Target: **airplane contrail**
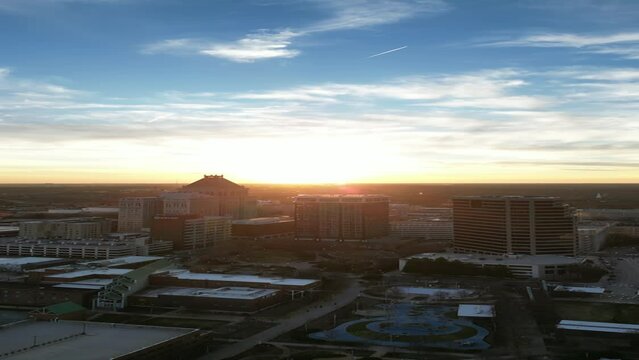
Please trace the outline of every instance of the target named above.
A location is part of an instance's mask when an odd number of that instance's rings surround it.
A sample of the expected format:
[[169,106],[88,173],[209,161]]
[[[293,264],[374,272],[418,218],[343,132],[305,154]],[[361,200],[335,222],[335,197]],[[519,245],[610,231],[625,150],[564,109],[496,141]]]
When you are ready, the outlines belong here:
[[402,50],[408,47],[409,46],[404,46],[397,48],[386,51],[376,54],[370,56],[367,58],[371,58],[383,55],[397,51]]

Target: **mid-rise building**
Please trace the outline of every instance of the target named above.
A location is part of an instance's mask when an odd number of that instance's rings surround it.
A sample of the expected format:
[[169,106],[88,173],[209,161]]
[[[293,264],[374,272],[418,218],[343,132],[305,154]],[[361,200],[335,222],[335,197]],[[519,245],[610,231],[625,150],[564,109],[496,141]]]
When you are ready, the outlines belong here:
[[220,216],[219,200],[213,196],[192,192],[166,192],[161,195],[163,202],[163,215],[187,215],[210,216]]
[[20,223],[19,237],[23,239],[35,240],[42,239],[84,240],[91,239],[100,239],[110,232],[111,224],[111,220],[100,218],[75,218],[77,219],[53,220],[29,221]]
[[161,199],[157,197],[127,197],[119,200],[118,231],[121,232],[139,232],[150,227],[153,217],[163,211],[163,203]]
[[278,239],[282,240],[287,239],[293,239],[295,230],[295,222],[292,218],[286,217],[263,217],[261,218],[257,218],[241,220],[234,220],[232,223],[232,235],[233,239],[244,240],[265,240]]
[[588,224],[579,224],[577,227],[578,236],[577,251],[580,254],[587,254],[594,251],[599,251],[604,246],[606,238],[611,227],[611,224],[605,223],[592,223]]
[[295,198],[295,239],[308,240],[359,241],[387,236],[389,228],[389,198],[381,195],[300,195]]
[[151,228],[151,244],[159,242],[172,242],[174,250],[189,250],[210,247],[224,242],[230,240],[231,234],[231,223],[230,219],[226,217],[212,216],[198,217],[195,215],[160,215],[155,217],[154,221]]
[[555,197],[539,196],[462,196],[453,198],[453,210],[454,232],[453,247],[456,252],[462,252],[492,254],[519,254],[538,255],[553,254],[575,256],[577,249],[577,237],[574,210]]
[[453,235],[453,222],[444,220],[410,219],[412,220],[398,221],[392,221],[390,224],[390,234],[396,237],[403,238],[410,238],[437,241],[452,241]]

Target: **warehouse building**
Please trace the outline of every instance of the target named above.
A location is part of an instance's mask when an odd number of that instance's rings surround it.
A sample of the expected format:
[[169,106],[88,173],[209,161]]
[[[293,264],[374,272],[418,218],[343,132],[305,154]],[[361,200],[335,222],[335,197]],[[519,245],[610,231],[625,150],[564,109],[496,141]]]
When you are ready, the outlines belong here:
[[274,305],[286,299],[286,295],[283,291],[272,289],[241,287],[199,288],[177,287],[164,287],[143,290],[129,297],[129,305],[134,306],[179,307],[206,309],[213,309],[229,311],[255,312],[266,307]]

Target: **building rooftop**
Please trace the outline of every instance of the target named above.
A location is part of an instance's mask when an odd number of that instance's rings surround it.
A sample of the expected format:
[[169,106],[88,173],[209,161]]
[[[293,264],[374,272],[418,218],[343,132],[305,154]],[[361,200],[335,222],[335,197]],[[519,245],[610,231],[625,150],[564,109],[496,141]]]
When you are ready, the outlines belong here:
[[495,310],[494,305],[482,304],[459,304],[457,315],[460,317],[470,317],[491,318],[495,317]]
[[367,202],[378,201],[389,202],[389,197],[384,195],[376,194],[301,194],[296,196],[294,200],[296,202],[318,201],[337,202]]
[[523,200],[559,200],[559,198],[554,196],[534,195],[467,195],[463,196],[453,196],[453,199],[460,199],[483,200],[518,200],[516,199]]
[[167,275],[180,279],[187,280],[201,280],[246,283],[257,283],[274,285],[297,286],[305,286],[320,282],[318,281],[320,280],[310,279],[284,278],[264,277],[253,275],[210,273],[193,273],[185,270],[170,271]]
[[233,224],[256,225],[260,225],[277,223],[288,222],[292,222],[295,220],[290,217],[261,217],[257,218],[238,220],[233,220],[232,222]]
[[47,280],[64,279],[70,279],[83,277],[88,276],[112,276],[114,277],[126,274],[133,271],[129,269],[107,268],[99,268],[97,269],[90,269],[74,271],[63,273],[47,275]]
[[229,190],[241,190],[246,189],[245,187],[237,184],[224,178],[224,175],[203,175],[203,178],[183,187],[182,189],[190,191],[202,191],[206,192],[210,191]]
[[587,287],[571,286],[557,285],[553,290],[553,291],[558,292],[568,292],[579,293],[598,294],[602,294],[605,292],[605,288],[599,287]]
[[[0,356],[22,349],[27,349],[13,354],[8,357],[17,360],[38,359],[95,360],[115,358],[152,345],[185,335],[196,330],[179,328],[100,323],[96,322],[66,321],[49,322],[45,321],[27,321],[8,326],[2,329],[3,340],[0,344]],[[31,348],[35,340],[40,346]]]
[[571,330],[584,331],[597,332],[616,333],[639,334],[639,325],[635,324],[612,323],[569,320],[561,320],[557,326],[558,329]]
[[443,258],[449,261],[460,261],[469,263],[482,264],[522,265],[563,265],[576,264],[582,262],[583,258],[558,255],[495,255],[473,254],[447,253],[424,253],[408,256],[405,260],[416,259],[424,259],[435,260],[439,258]]
[[90,266],[109,267],[128,265],[132,265],[136,264],[164,259],[164,257],[158,256],[126,256],[104,260],[94,261],[81,263],[84,265]]
[[68,259],[45,257],[19,257],[15,258],[0,258],[0,270],[8,271],[12,271],[16,272],[23,271],[27,268],[32,268],[45,267],[51,265],[68,262]]
[[148,289],[136,294],[136,296],[151,297],[157,297],[163,295],[181,296],[190,297],[200,297],[245,300],[254,300],[276,294],[279,290],[269,289],[265,289],[245,287],[223,287],[214,289],[206,288],[174,287],[162,287],[164,288]]

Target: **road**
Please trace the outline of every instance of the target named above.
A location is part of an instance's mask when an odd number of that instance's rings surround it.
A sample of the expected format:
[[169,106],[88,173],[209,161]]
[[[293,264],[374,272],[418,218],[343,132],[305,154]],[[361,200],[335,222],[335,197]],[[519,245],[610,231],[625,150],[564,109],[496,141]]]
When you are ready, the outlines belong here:
[[199,360],[216,360],[229,358],[240,354],[250,349],[258,344],[270,341],[281,335],[301,326],[310,321],[319,318],[353,302],[359,295],[362,289],[359,283],[356,279],[350,279],[349,284],[331,298],[318,302],[312,303],[292,313],[286,319],[281,319],[281,323],[264,331],[235,343],[223,346],[204,356],[199,358]]

